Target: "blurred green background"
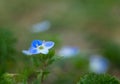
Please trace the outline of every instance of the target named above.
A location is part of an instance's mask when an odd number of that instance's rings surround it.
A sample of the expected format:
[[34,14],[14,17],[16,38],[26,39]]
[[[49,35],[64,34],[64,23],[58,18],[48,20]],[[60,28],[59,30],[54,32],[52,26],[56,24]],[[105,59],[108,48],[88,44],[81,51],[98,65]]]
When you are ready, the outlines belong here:
[[[58,53],[62,46],[76,46],[80,49],[80,53],[74,56],[65,58],[64,57],[56,63],[50,68],[51,72],[52,72],[47,79],[46,78],[45,84],[74,84],[78,81],[80,76],[85,73],[89,72],[89,60],[88,58],[92,55],[97,54],[102,56],[109,60],[109,68],[107,71],[108,74],[114,75],[119,78],[120,78],[120,28],[120,0],[0,0],[0,71],[3,72],[9,72],[13,73],[18,72],[24,68],[22,67],[30,66],[30,63],[26,56],[22,54],[22,50],[27,49],[30,45],[31,41],[35,39],[47,40],[51,40],[55,42],[56,56],[60,56],[56,53]],[[45,31],[39,32],[32,32],[32,28],[34,24],[41,22],[46,21],[46,20],[50,22],[50,29]]]

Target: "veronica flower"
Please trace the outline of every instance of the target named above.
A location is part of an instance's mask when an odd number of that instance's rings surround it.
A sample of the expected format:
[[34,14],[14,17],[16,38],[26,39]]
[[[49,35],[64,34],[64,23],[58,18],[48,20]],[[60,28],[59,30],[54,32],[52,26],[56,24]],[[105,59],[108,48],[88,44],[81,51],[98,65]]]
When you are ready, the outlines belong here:
[[105,73],[108,69],[109,63],[107,59],[101,56],[95,55],[93,56],[91,56],[90,58],[90,62],[89,66],[90,64],[90,69],[91,71],[99,74],[100,73]]
[[36,33],[41,32],[43,32],[47,30],[51,27],[51,25],[50,21],[45,20],[45,21],[40,22],[33,25],[32,28],[32,32]]
[[35,40],[31,43],[31,47],[27,50],[23,50],[22,52],[27,55],[40,54],[40,53],[43,54],[48,54],[49,50],[50,49],[54,46],[54,42],[50,41],[43,41],[39,40]]
[[69,46],[65,46],[63,47],[59,50],[58,55],[68,57],[74,56],[78,54],[79,54],[79,49],[77,47]]

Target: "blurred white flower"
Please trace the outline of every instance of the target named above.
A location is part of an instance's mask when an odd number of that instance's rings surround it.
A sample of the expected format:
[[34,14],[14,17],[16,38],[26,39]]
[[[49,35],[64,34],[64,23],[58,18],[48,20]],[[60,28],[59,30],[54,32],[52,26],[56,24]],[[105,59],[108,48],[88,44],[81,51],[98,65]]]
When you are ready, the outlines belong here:
[[90,57],[90,62],[89,67],[91,71],[99,74],[107,72],[109,64],[108,60],[105,58],[101,56],[97,55],[94,55]]
[[35,33],[42,32],[43,32],[47,30],[51,27],[51,25],[50,21],[45,20],[45,21],[40,22],[35,24],[32,26],[32,30],[31,31]]
[[79,48],[71,46],[65,46],[61,48],[58,53],[59,56],[69,57],[73,56],[78,55],[80,51]]

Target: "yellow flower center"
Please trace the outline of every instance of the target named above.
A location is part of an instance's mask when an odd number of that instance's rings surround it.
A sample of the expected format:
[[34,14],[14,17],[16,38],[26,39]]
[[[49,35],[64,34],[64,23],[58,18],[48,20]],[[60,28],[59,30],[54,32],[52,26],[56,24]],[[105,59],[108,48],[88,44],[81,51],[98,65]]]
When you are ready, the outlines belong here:
[[45,48],[42,46],[39,47],[40,51],[41,50]]

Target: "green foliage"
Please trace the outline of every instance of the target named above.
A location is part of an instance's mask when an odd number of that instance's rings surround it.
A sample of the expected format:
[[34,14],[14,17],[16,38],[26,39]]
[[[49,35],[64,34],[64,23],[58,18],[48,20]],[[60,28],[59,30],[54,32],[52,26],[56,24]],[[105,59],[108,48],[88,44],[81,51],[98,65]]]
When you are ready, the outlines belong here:
[[111,41],[108,41],[102,45],[102,47],[101,51],[103,55],[107,56],[107,58],[109,58],[114,64],[118,65],[119,68],[120,66],[119,67],[120,63],[120,46],[115,43]]
[[13,36],[12,32],[6,29],[0,29],[0,64],[1,68],[0,66],[0,72],[3,72],[10,68],[12,65],[14,60],[14,56],[16,51],[15,49],[15,45],[14,45],[16,41],[16,40]]
[[20,81],[24,82],[29,81],[28,79],[34,78],[35,75],[36,77],[36,73],[34,73],[34,69],[33,71],[32,66],[31,68],[27,67],[26,67],[23,69],[24,70],[19,73],[20,74],[18,78],[18,81],[22,82]]
[[30,62],[30,66],[25,66],[23,70],[19,73],[19,76],[16,80],[17,82],[25,84],[39,84],[43,83],[44,80],[49,73],[50,73],[48,68],[49,66],[50,65],[57,60],[57,57],[53,54],[55,54],[55,50],[54,49],[50,49],[48,54],[38,54],[30,56],[28,56],[28,60],[32,61]]
[[6,73],[0,76],[0,84],[15,84],[15,79],[14,81],[13,75],[11,75]]
[[114,77],[111,76],[107,74],[98,74],[90,73],[88,74],[87,74],[82,77],[81,78],[79,82],[76,84],[120,84],[119,80],[118,80]]
[[30,57],[32,62],[34,66],[38,67],[39,65],[39,67],[44,65],[45,62],[45,66],[49,66],[50,65],[55,61],[56,57],[54,54],[55,54],[55,53],[54,49],[49,50],[49,53],[47,54],[40,54],[34,55]]

